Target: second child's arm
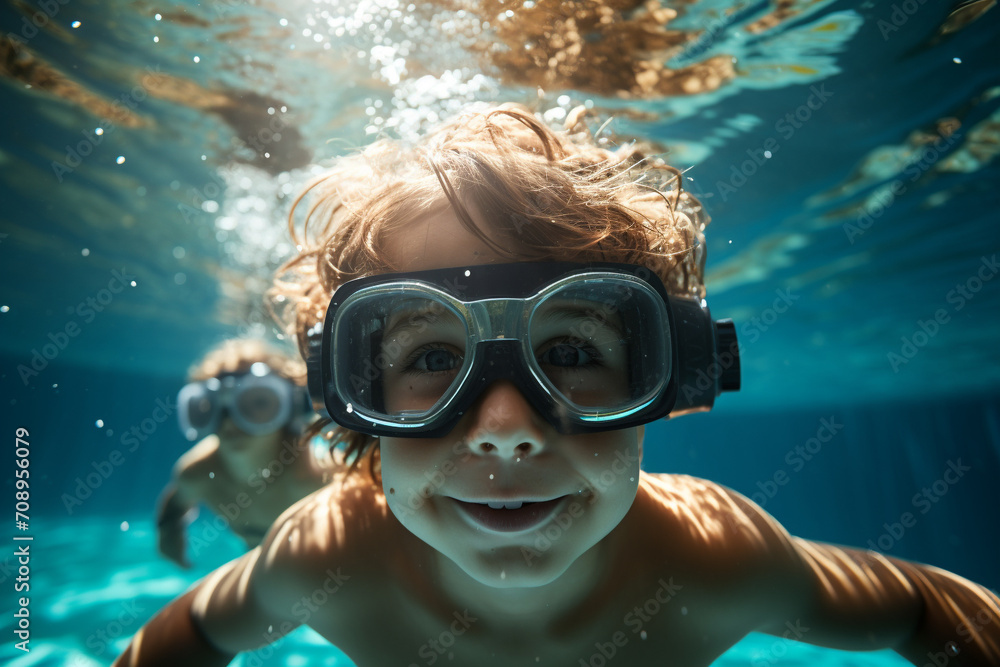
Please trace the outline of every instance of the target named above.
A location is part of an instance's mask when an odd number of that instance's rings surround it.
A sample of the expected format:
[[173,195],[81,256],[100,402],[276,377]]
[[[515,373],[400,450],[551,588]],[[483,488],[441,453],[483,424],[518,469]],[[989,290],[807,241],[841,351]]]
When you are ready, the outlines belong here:
[[158,547],[161,554],[183,567],[188,568],[190,564],[186,556],[186,533],[189,517],[195,509],[196,503],[190,501],[180,487],[180,481],[169,483],[161,495],[157,515]]

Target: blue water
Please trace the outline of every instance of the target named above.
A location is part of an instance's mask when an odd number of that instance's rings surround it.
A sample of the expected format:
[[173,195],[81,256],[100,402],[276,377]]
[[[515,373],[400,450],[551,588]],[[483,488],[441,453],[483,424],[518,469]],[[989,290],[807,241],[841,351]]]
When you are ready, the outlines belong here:
[[[722,56],[735,58],[732,80],[701,93],[630,96],[552,79],[542,91],[481,58],[470,43],[447,32],[481,26],[467,14],[419,5],[409,15],[387,1],[265,3],[165,2],[156,5],[78,0],[63,4],[2,3],[0,183],[0,375],[4,434],[22,426],[31,433],[32,652],[23,656],[10,642],[13,545],[0,550],[0,660],[22,665],[107,665],[140,624],[197,578],[241,551],[230,534],[214,537],[188,573],[157,557],[150,523],[156,498],[185,444],[172,421],[153,423],[157,402],[173,398],[189,365],[222,338],[271,330],[257,303],[275,267],[292,253],[282,221],[290,200],[319,165],[385,130],[406,136],[469,102],[511,100],[533,104],[553,122],[576,104],[588,103],[619,139],[655,141],[709,210],[707,285],[714,316],[734,318],[744,347],[742,392],[722,397],[713,412],[650,427],[643,468],[707,476],[751,496],[795,534],[938,565],[997,590],[1000,537],[995,516],[1000,460],[1000,286],[993,258],[1000,249],[1000,70],[996,63],[1000,10],[993,8],[961,27],[959,18],[990,3],[906,3],[802,1],[771,27],[749,29],[773,10],[767,2],[696,1],[669,28],[705,32],[684,48],[652,56],[677,68]],[[753,634],[717,661],[717,665],[903,665],[894,655],[843,653]],[[242,664],[347,664],[341,654],[305,629],[276,646],[274,656],[241,657]],[[117,448],[122,462],[78,505],[67,502],[81,479],[107,464]],[[283,137],[256,151],[251,143],[278,116]],[[943,472],[956,462],[970,469],[957,483],[942,486]],[[146,428],[146,439],[131,450],[123,438],[134,427]],[[812,444],[824,423],[839,426],[833,438]],[[909,511],[918,521],[901,533],[894,526]],[[37,8],[47,17],[37,31],[27,26]],[[203,518],[192,530],[212,531]]]

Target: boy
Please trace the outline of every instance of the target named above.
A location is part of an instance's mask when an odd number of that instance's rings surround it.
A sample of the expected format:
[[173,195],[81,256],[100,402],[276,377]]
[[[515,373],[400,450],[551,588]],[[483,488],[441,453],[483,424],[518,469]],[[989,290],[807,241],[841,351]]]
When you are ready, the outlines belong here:
[[172,479],[161,495],[157,521],[160,552],[183,567],[190,567],[186,554],[187,519],[201,503],[228,520],[231,529],[251,547],[257,546],[280,513],[324,484],[329,465],[313,456],[307,441],[301,439],[301,431],[310,412],[301,385],[305,369],[300,361],[257,339],[232,339],[211,350],[190,372],[188,384],[178,393],[178,410],[181,429],[189,440],[202,439],[175,463]]
[[278,283],[285,303],[293,305],[301,348],[309,348],[310,386],[321,408],[334,416],[357,470],[288,509],[259,548],[211,574],[148,623],[116,665],[225,665],[235,653],[269,643],[305,623],[345,651],[359,665],[606,665],[707,665],[750,631],[768,632],[827,646],[863,650],[891,647],[916,664],[1000,665],[1000,607],[991,592],[949,573],[867,552],[796,539],[745,497],[705,480],[639,471],[645,421],[709,407],[719,391],[738,386],[737,349],[725,323],[712,323],[702,302],[703,215],[696,201],[678,188],[662,191],[677,172],[630,151],[607,152],[580,135],[555,134],[521,109],[503,108],[458,119],[409,149],[381,142],[312,187],[319,199],[309,212],[302,254],[288,265],[296,280]]

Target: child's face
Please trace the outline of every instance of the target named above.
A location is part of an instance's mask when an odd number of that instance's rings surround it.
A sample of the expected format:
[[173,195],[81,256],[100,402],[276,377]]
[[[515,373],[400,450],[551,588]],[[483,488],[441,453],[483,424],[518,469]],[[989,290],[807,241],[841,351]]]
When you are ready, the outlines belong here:
[[244,453],[251,452],[267,453],[276,448],[281,441],[284,433],[284,427],[279,428],[273,432],[259,435],[250,434],[241,429],[230,417],[224,416],[220,421],[216,434],[219,438],[220,446],[227,451]]
[[[550,583],[619,524],[637,495],[642,427],[593,434],[561,435],[530,404],[509,380],[492,384],[446,437],[437,438],[381,438],[381,476],[390,509],[408,530],[451,560],[475,580],[497,587],[529,587]],[[463,227],[450,208],[412,223],[396,235],[386,253],[404,272],[453,266],[508,262]],[[536,502],[519,509],[490,509],[485,502]]]

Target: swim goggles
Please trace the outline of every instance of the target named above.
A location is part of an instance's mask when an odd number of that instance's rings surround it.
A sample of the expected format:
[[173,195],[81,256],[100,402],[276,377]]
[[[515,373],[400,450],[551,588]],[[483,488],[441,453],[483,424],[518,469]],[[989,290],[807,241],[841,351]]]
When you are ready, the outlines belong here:
[[304,409],[303,390],[284,378],[273,373],[269,367],[261,361],[251,365],[250,373],[242,375],[229,375],[187,384],[179,392],[177,401],[179,421],[181,430],[189,440],[197,440],[217,431],[224,412],[232,419],[236,426],[249,435],[263,435],[272,433],[287,424]]
[[739,390],[740,372],[735,328],[731,320],[713,321],[704,301],[669,296],[659,278],[643,266],[606,263],[521,262],[370,276],[345,283],[335,291],[324,321],[309,332],[309,388],[315,410],[349,429],[377,436],[439,437],[447,434],[487,387],[499,379],[513,382],[532,406],[561,433],[595,432],[639,425],[667,416],[710,409],[720,392]]

